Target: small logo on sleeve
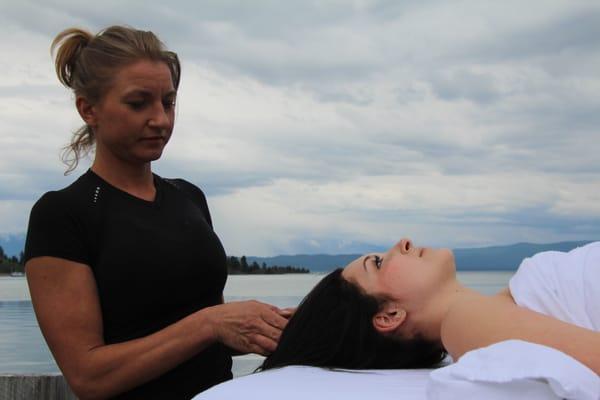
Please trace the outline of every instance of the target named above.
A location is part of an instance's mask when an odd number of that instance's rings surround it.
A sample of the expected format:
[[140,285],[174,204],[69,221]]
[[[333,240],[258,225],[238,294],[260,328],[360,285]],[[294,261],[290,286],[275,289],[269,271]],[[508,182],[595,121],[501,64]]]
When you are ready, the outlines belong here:
[[98,185],[95,190],[93,201],[95,203],[97,203],[98,197],[100,192],[100,188]]

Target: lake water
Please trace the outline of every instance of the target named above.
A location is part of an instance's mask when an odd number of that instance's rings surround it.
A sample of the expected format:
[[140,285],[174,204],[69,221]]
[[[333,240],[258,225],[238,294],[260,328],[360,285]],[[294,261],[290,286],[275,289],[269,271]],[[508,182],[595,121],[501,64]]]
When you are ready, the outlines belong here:
[[[0,374],[24,374],[58,372],[58,369],[45,343],[40,331],[33,311],[25,278],[19,277],[0,277]],[[281,307],[297,306],[300,301],[324,275],[318,274],[290,274],[288,275],[235,275],[229,277],[224,293],[226,301],[255,299]],[[513,272],[489,272],[458,272],[458,278],[463,284],[486,294],[494,294],[506,286]],[[257,355],[234,356],[233,372],[235,377],[250,373],[261,363],[262,357]]]

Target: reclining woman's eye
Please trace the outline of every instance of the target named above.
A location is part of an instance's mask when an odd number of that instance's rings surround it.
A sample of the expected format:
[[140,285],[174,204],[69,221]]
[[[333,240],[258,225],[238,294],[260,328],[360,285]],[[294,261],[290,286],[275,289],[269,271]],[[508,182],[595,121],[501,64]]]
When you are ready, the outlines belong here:
[[380,269],[383,259],[383,258],[376,255],[374,257],[374,262],[377,269]]

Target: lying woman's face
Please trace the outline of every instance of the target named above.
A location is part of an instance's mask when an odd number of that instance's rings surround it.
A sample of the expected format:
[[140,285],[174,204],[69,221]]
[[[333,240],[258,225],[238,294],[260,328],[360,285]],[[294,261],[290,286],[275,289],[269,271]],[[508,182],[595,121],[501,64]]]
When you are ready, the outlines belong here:
[[436,249],[416,247],[407,239],[403,239],[385,253],[375,253],[362,256],[350,263],[343,271],[343,277],[359,286],[369,294],[374,295],[382,295],[402,302],[406,304],[422,302],[428,296],[434,293],[450,279],[455,280],[455,267],[453,253],[448,249]]

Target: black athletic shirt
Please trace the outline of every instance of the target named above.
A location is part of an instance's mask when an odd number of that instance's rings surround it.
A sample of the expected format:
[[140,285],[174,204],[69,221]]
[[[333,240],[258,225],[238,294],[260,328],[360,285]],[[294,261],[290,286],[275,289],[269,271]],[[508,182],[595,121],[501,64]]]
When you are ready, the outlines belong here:
[[[154,176],[156,196],[154,201],[145,201],[112,186],[89,169],[76,182],[64,189],[45,193],[34,206],[31,212],[25,250],[25,260],[40,256],[53,256],[85,264],[91,267],[96,281],[101,305],[105,343],[110,344],[142,337],[157,331],[200,309],[221,303],[223,290],[227,276],[224,249],[214,231],[205,197],[202,190],[181,179],[169,180]],[[154,380],[115,398],[120,399],[187,399],[211,386],[231,378],[231,358],[225,346],[216,344]]]

